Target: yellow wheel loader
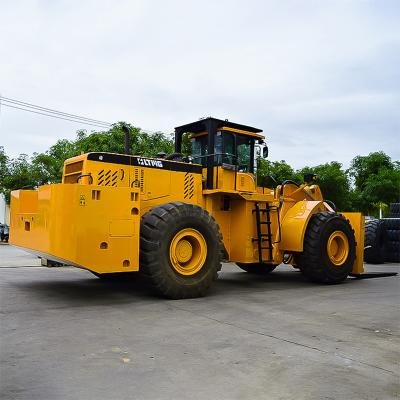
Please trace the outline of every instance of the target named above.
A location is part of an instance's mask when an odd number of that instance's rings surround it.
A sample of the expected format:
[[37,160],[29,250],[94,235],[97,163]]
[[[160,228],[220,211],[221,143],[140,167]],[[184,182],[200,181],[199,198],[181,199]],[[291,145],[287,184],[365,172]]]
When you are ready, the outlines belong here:
[[[214,282],[221,267],[221,261],[233,262],[246,272],[257,274],[268,274],[282,263],[291,264],[312,281],[324,283],[339,283],[351,274],[359,275],[363,272],[364,220],[360,213],[337,213],[329,201],[324,201],[321,191],[311,175],[300,185],[288,180],[273,189],[256,182],[256,161],[258,152],[267,150],[260,129],[214,118],[207,118],[175,128],[175,153],[163,158],[153,158],[120,154],[94,152],[77,156],[65,161],[61,184],[44,185],[35,190],[19,190],[12,192],[10,242],[49,260],[86,269],[101,277],[111,274],[140,271],[160,294],[172,299],[204,296]],[[190,141],[191,153],[188,157],[182,154],[182,141]]]

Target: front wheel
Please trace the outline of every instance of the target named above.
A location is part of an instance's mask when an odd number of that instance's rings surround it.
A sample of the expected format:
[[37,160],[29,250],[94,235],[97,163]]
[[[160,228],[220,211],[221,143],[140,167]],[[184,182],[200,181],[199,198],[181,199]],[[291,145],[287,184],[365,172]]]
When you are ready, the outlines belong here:
[[173,299],[187,298],[204,296],[216,278],[221,267],[222,241],[218,226],[213,218],[209,215],[207,211],[196,205],[177,202],[173,202],[155,208],[143,216],[141,223],[140,244],[140,271],[150,282],[157,292],[166,297]]
[[349,222],[343,215],[333,212],[321,212],[313,215],[308,224],[305,235],[303,246],[303,252],[296,256],[296,262],[302,273],[311,281],[323,283],[338,283],[346,279],[352,270],[356,255],[356,245],[354,232]]

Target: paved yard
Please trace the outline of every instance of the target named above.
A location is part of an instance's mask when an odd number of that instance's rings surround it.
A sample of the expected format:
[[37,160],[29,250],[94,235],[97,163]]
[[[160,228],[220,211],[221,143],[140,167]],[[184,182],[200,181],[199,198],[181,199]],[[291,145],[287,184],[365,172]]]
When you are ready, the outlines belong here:
[[[304,280],[299,272],[283,266],[266,278],[258,278],[241,271],[232,264],[226,264],[214,289],[207,298],[173,301],[153,297],[139,280],[104,282],[86,271],[67,267],[49,269],[41,266],[37,258],[7,245],[0,245],[1,340],[0,345],[1,367],[1,399],[54,400],[85,399],[108,400],[131,399],[343,399],[394,399],[399,396],[400,322],[400,294],[399,277],[358,280],[348,279],[344,284],[332,286],[313,285]],[[368,271],[398,271],[400,266],[393,264],[367,266]]]

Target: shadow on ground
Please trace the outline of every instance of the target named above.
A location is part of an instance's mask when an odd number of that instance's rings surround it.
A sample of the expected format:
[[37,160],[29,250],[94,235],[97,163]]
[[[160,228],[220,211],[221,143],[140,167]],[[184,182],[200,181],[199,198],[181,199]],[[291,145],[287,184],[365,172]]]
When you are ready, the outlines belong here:
[[[156,300],[160,298],[143,278],[138,274],[120,279],[100,279],[84,271],[61,268],[52,271],[56,278],[37,274],[33,281],[13,281],[11,285],[44,302],[61,303],[76,306],[100,305],[114,303],[125,303]],[[225,272],[221,272],[219,278],[209,293],[207,297],[214,298],[221,296],[235,295],[235,293],[256,293],[292,290],[308,290],[322,286],[308,282],[298,271],[292,270],[275,271],[267,276],[257,276],[232,269]],[[358,284],[353,280],[349,279],[342,284]]]

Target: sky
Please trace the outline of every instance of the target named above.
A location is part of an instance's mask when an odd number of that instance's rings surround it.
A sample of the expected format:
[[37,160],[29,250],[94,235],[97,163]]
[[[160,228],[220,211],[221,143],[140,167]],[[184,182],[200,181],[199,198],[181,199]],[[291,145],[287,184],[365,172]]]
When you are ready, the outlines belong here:
[[[276,0],[216,1],[140,0],[118,1],[57,0],[15,1],[2,0],[0,12],[0,95],[50,108],[109,122],[126,121],[147,130],[172,134],[174,127],[210,116],[261,128],[267,138],[271,160],[285,160],[295,168],[317,165],[335,160],[347,167],[353,157],[381,150],[396,160],[400,160],[400,1],[313,0],[303,1]],[[44,152],[60,138],[74,139],[78,129],[92,129],[92,127],[32,114],[2,106],[0,110],[0,144],[11,158],[23,153]]]

